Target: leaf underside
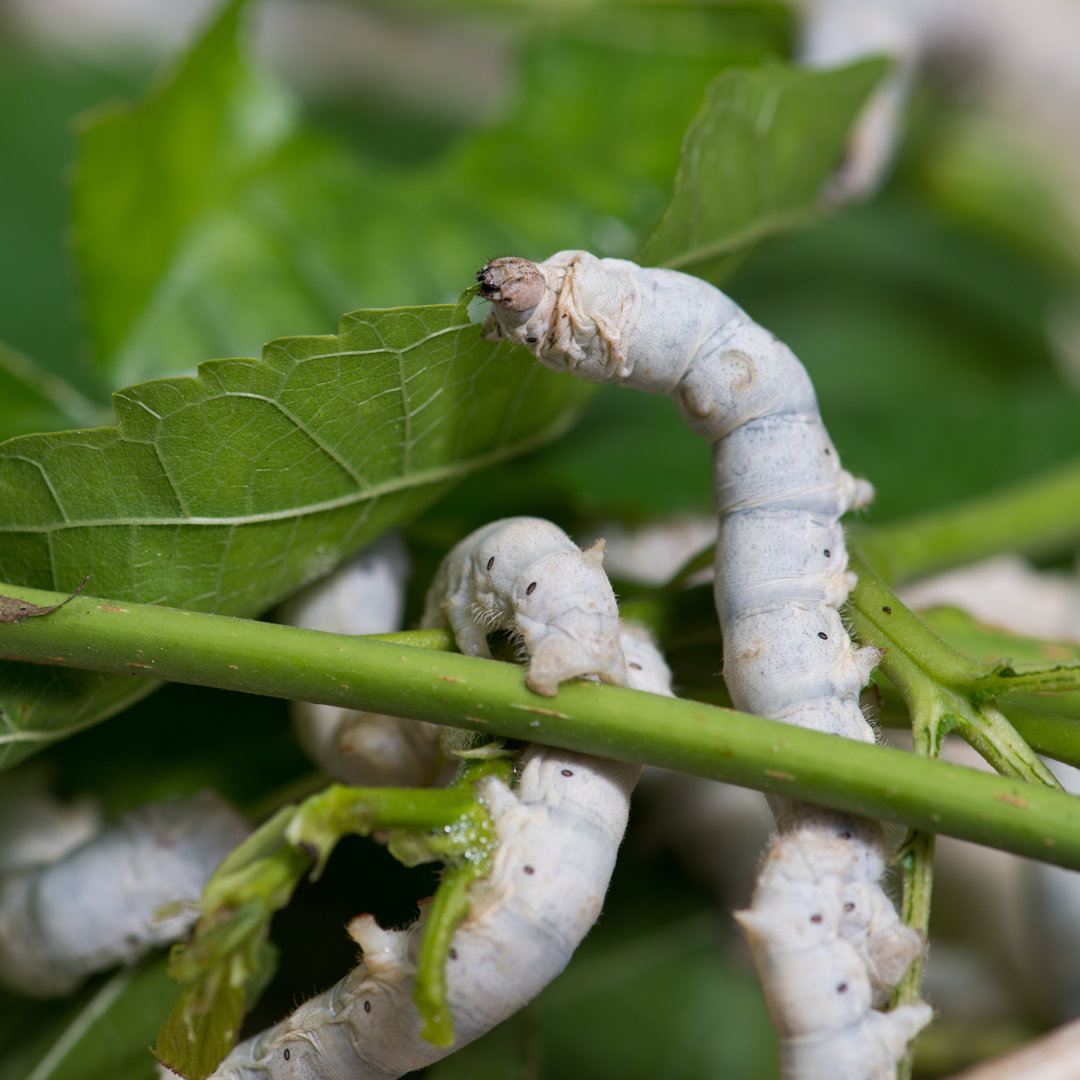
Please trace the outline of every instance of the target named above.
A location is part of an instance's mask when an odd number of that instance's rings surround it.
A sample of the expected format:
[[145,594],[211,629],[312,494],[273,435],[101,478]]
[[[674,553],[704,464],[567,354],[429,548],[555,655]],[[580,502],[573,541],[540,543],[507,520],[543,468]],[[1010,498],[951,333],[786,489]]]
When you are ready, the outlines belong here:
[[[344,318],[338,336],[285,338],[268,344],[262,360],[236,359],[205,362],[196,376],[150,381],[115,394],[118,426],[23,437],[0,446],[0,578],[17,584],[72,589],[89,574],[99,595],[242,616],[259,614],[396,523],[408,520],[470,471],[512,456],[560,432],[572,419],[583,388],[483,339],[461,304],[355,313]],[[130,695],[146,691],[127,680],[9,663],[0,692],[0,751],[13,760],[49,738],[92,721]]]

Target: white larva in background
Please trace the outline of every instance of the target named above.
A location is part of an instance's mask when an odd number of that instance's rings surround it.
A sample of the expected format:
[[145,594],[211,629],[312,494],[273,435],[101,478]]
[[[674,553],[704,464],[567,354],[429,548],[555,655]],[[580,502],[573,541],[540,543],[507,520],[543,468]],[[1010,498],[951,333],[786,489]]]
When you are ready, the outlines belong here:
[[[291,708],[296,736],[309,756],[335,781],[360,786],[409,786],[430,784],[444,772],[445,757],[439,751],[440,727],[425,722],[320,704],[293,701]],[[384,633],[400,630],[404,621],[405,583],[410,570],[408,554],[398,533],[390,531],[354,558],[289,601],[279,612],[280,621],[308,629],[354,635]]]
[[47,996],[70,994],[89,974],[137,959],[151,948],[178,939],[198,918],[198,900],[208,879],[222,858],[248,834],[248,825],[238,812],[217,795],[207,790],[187,799],[145,806],[130,812],[54,861],[19,866],[0,877],[0,981],[26,995]]
[[[525,751],[517,785],[512,789],[493,776],[478,782],[494,823],[499,843],[490,876],[472,885],[470,912],[453,935],[448,966],[448,1001],[454,1019],[455,1045],[439,1048],[421,1037],[421,1021],[411,996],[425,915],[404,931],[382,930],[370,915],[357,916],[348,929],[363,951],[362,963],[332,989],[308,1001],[281,1023],[237,1047],[213,1074],[214,1080],[390,1080],[437,1060],[479,1036],[523,1006],[561,972],[599,914],[627,819],[631,792],[641,771],[639,766],[534,745]],[[661,655],[642,632],[623,626],[619,631],[629,687],[670,696],[670,673]]]
[[451,626],[461,652],[475,656],[491,656],[486,637],[489,630],[505,629],[519,636],[529,657],[525,684],[537,693],[553,697],[559,683],[575,676],[597,675],[602,681],[622,685],[626,679],[625,661],[619,644],[617,603],[603,568],[604,544],[602,539],[583,551],[555,524],[540,518],[520,517],[498,520],[480,528],[461,540],[445,557],[429,590],[422,627]]
[[[811,380],[794,354],[720,291],[694,276],[566,250],[539,264],[515,257],[497,259],[477,273],[482,295],[494,304],[485,325],[486,336],[526,345],[544,366],[594,382],[613,383],[671,396],[688,426],[712,445],[714,497],[719,520],[715,596],[724,642],[724,677],[737,709],[872,743],[875,737],[859,706],[859,694],[879,656],[874,648],[853,649],[838,611],[853,586],[839,517],[871,499],[872,487],[843,470],[821,419]],[[930,1007],[921,1004],[883,1014],[872,1009],[873,989],[890,986],[923,946],[919,934],[903,926],[878,883],[884,864],[884,838],[878,825],[775,798],[770,801],[782,831],[766,859],[750,911],[742,913],[778,1036],[785,1078],[843,1080],[892,1077],[907,1040],[930,1020]],[[810,983],[805,962],[811,955],[821,978]]]

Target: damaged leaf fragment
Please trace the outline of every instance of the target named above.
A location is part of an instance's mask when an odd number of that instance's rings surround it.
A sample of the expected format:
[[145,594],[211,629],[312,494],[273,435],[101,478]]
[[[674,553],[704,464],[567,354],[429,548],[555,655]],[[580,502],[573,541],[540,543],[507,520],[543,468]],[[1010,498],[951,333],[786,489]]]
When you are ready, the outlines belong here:
[[80,593],[91,578],[87,575],[73,593],[60,603],[49,606],[41,606],[32,604],[25,600],[19,598],[0,595],[0,623],[14,623],[29,618],[47,615],[66,605]]

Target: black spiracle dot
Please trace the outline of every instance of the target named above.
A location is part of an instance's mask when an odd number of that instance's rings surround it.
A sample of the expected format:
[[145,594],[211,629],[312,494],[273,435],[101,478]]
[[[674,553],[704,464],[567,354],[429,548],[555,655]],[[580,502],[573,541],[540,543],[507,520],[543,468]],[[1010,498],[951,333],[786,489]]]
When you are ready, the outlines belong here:
[[630,661],[628,663],[628,667],[634,670],[638,671],[642,670],[642,665],[636,662]]
[[820,924],[823,920],[823,915],[816,913],[810,916],[810,922],[816,924]]
[[291,1057],[291,1053],[289,1048],[285,1048],[283,1054],[284,1060],[288,1061]]
[[818,632],[818,637],[823,640],[828,640],[828,635],[824,632]]
[[843,908],[844,912],[847,913],[854,911],[856,906],[854,902],[849,902],[844,903]]
[[524,339],[526,343],[533,344],[538,341],[538,337],[534,336],[528,336]]
[[458,953],[456,948],[450,948],[448,952],[449,959],[454,960],[458,959]]
[[573,777],[573,772],[570,768],[565,768],[561,770],[561,775],[565,777]]
[[848,989],[848,984],[845,982],[841,982],[836,988],[837,993],[845,993]]
[[534,581],[528,585],[526,591],[526,595],[530,595],[534,592],[537,587],[537,582]]
[[363,1006],[365,1014],[370,1014],[372,1010],[372,1006],[370,1000],[365,1000]]
[[495,557],[491,556],[486,564],[486,570],[489,571],[491,570],[495,561]]
[[845,830],[838,833],[838,837],[843,840],[851,840],[853,835],[850,831]]
[[824,549],[823,555],[827,558],[831,558],[831,550],[829,549]]
[[530,865],[525,865],[523,868],[524,874],[531,875],[535,873],[535,868]]

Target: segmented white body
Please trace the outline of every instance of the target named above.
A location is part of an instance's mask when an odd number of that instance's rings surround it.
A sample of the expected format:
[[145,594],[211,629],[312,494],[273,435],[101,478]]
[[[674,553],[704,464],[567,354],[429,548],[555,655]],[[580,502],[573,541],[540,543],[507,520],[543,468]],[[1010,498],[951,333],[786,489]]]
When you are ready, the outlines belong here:
[[67,995],[92,973],[135,960],[151,948],[178,939],[198,918],[198,898],[219,861],[248,834],[248,824],[228,803],[209,791],[184,800],[145,806],[131,812],[59,859],[15,870],[0,877],[0,981],[25,994],[40,996]]
[[623,684],[626,679],[625,661],[619,644],[617,603],[603,568],[603,540],[582,551],[559,527],[541,518],[519,517],[499,520],[478,529],[458,543],[444,559],[429,590],[422,625],[426,627],[451,626],[461,652],[476,656],[491,656],[486,636],[491,629],[510,630],[519,635],[529,656],[526,685],[537,693],[553,697],[560,682],[577,676],[595,675],[605,682]]
[[[526,345],[543,365],[594,382],[610,382],[671,396],[689,427],[712,445],[714,497],[719,520],[715,596],[724,642],[724,676],[737,709],[868,742],[875,738],[859,707],[859,694],[879,656],[874,648],[853,649],[838,611],[853,585],[839,517],[872,498],[872,487],[843,470],[821,419],[811,380],[793,353],[720,291],[693,276],[567,250],[538,265],[517,257],[496,260],[478,273],[482,294],[494,303],[484,332]],[[807,806],[772,800],[782,832],[766,859],[750,910],[738,916],[747,928],[781,1047],[785,1078],[843,1080],[891,1077],[906,1040],[930,1019],[924,1004],[886,1014],[873,1011],[871,987],[891,985],[922,948],[918,934],[902,926],[878,883],[884,864],[884,840],[877,825]]]
[[[439,751],[440,727],[425,722],[320,704],[293,702],[291,706],[295,733],[305,750],[333,780],[360,786],[414,786],[430,784],[442,770],[443,756]],[[400,630],[404,619],[405,587],[410,561],[398,534],[389,533],[323,580],[298,595],[282,609],[281,619],[293,625],[331,633],[374,634]]]
[[[358,916],[348,929],[363,951],[363,962],[332,989],[306,1002],[285,1021],[235,1048],[211,1080],[389,1080],[439,1059],[485,1032],[523,1006],[560,972],[599,914],[628,815],[630,794],[640,772],[640,767],[534,745],[526,751],[518,784],[512,789],[491,776],[479,783],[500,840],[491,875],[471,888],[471,912],[453,935],[448,974],[448,994],[456,1040],[452,1048],[437,1048],[420,1036],[421,1022],[411,998],[418,948],[425,917],[404,931],[382,930],[369,915]],[[620,637],[628,663],[628,686],[670,696],[670,673],[656,648],[641,634],[623,627]]]

